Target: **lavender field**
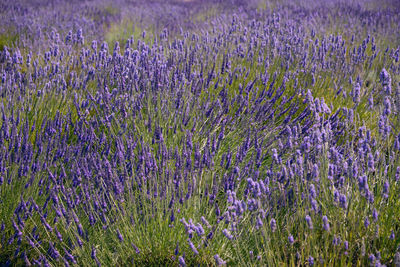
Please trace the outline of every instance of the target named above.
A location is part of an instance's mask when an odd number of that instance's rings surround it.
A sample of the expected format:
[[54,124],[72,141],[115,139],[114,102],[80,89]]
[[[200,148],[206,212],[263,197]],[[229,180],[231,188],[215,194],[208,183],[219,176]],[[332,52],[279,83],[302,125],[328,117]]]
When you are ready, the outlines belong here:
[[202,0],[4,0],[0,2],[0,266],[400,266],[400,1],[396,0]]

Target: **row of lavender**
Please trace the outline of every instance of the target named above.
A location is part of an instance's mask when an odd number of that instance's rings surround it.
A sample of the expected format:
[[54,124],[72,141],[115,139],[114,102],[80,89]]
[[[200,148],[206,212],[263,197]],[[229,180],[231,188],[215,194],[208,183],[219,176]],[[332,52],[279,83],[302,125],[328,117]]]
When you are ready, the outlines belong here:
[[[47,39],[39,39],[44,50],[40,52],[4,47],[0,54],[1,83],[0,177],[1,263],[44,265],[122,265],[251,264],[255,265],[306,264],[393,264],[400,259],[397,253],[400,237],[399,164],[400,138],[399,134],[400,90],[399,43],[386,41],[400,36],[396,29],[400,19],[393,10],[365,11],[360,7],[338,5],[329,10],[320,7],[310,10],[289,5],[276,8],[275,12],[222,14],[208,31],[176,33],[173,37],[167,29],[157,34],[145,32],[111,48],[106,42],[89,41],[94,36],[83,36],[84,30],[52,32]],[[366,35],[353,35],[352,29],[342,29],[341,34],[327,34],[330,28],[314,28],[313,23],[338,14],[366,31]]]
[[[198,23],[194,23],[190,18],[208,7],[209,1],[196,2],[186,5],[184,1],[147,1],[139,0],[131,1],[127,0],[105,1],[79,1],[73,0],[69,1],[57,0],[38,1],[34,0],[17,0],[15,1],[4,1],[0,3],[0,47],[2,51],[4,45],[9,46],[13,45],[36,53],[46,49],[52,44],[48,40],[54,40],[56,34],[67,34],[82,29],[89,41],[94,40],[104,40],[114,24],[119,24],[124,21],[134,22],[138,28],[150,28],[158,30],[165,28],[175,32],[181,28],[190,29],[201,27]],[[127,33],[133,29],[122,29]]]

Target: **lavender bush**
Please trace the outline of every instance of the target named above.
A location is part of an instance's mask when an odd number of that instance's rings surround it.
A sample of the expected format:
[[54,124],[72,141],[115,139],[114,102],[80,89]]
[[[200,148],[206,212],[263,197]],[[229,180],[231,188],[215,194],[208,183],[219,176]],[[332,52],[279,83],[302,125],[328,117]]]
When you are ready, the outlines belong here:
[[400,7],[397,1],[266,1],[80,1],[18,1],[0,4],[0,225],[0,264],[8,266],[138,266],[234,266],[375,265],[400,266],[400,30]]

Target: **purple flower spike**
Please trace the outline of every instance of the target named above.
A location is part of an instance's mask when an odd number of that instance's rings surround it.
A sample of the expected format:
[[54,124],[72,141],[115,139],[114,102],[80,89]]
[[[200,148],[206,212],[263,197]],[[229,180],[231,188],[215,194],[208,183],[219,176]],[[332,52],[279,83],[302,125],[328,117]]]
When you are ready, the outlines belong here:
[[261,228],[263,225],[263,223],[260,217],[258,215],[256,225],[257,229]]
[[311,199],[312,198],[316,198],[316,192],[314,184],[310,184],[309,189]]
[[220,257],[217,253],[214,257],[214,258],[216,262],[217,266],[221,266],[226,265],[226,262],[220,258]]
[[370,222],[368,218],[369,217],[365,218],[364,223],[365,228],[368,228],[369,224],[370,226]]
[[314,258],[311,256],[310,255],[308,259],[309,265],[310,266],[314,266]]
[[325,231],[329,231],[330,229],[330,227],[327,216],[323,216],[322,221],[323,219],[323,227]]
[[371,265],[374,264],[374,263],[376,259],[374,255],[372,254],[370,254],[368,258],[370,262]]
[[377,222],[378,218],[378,213],[376,209],[374,209],[373,212],[372,216],[374,221]]
[[233,238],[233,235],[230,234],[227,229],[225,229],[222,231],[225,236],[230,240],[234,239]]
[[383,68],[380,74],[380,80],[384,90],[386,94],[390,95],[391,93],[391,79],[390,75],[385,68]]
[[290,245],[293,245],[294,241],[294,239],[292,235],[289,235],[288,237],[288,241]]
[[190,239],[188,239],[189,245],[194,254],[197,255],[200,253],[198,251]]
[[93,245],[92,247],[91,256],[92,259],[96,259],[96,249]]
[[207,220],[206,220],[204,216],[202,216],[201,219],[202,223],[208,228],[211,228],[211,226]]
[[311,217],[308,215],[306,215],[305,219],[309,228],[309,229],[313,229],[313,225]]
[[48,254],[54,259],[58,259],[60,256],[60,254],[54,246],[52,242],[49,243],[49,247]]
[[390,240],[394,240],[395,239],[395,235],[393,230],[392,229],[391,234],[389,238]]
[[200,226],[202,225],[198,223],[195,227],[195,230],[199,237],[200,236],[201,236],[205,234],[205,232],[202,226]]
[[174,252],[174,253],[176,257],[179,253],[179,243],[178,241]]
[[387,179],[384,183],[383,188],[383,192],[384,194],[388,194],[389,192],[389,182]]
[[270,222],[271,231],[274,232],[276,231],[277,227],[276,220],[272,218]]
[[179,265],[183,267],[187,265],[186,264],[184,258],[181,256],[180,255],[178,259],[179,261]]
[[347,200],[346,195],[342,194],[341,194],[339,198],[340,206],[341,207],[344,209],[348,208],[347,207]]
[[64,259],[73,263],[73,264],[77,264],[77,263],[73,255],[71,254],[64,248],[64,254],[65,252]]
[[117,234],[118,238],[122,243],[124,241],[123,237],[118,228],[117,230]]
[[131,243],[132,247],[134,248],[136,253],[139,254],[140,254],[140,251],[138,247],[133,243]]

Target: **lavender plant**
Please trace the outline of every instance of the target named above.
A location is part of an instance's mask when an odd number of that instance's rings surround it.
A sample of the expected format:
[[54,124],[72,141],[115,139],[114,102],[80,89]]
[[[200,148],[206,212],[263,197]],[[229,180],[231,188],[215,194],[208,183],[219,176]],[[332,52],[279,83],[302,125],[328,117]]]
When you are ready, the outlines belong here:
[[[183,266],[202,265],[206,266],[345,265],[395,265],[399,262],[400,222],[400,148],[399,99],[400,83],[399,44],[400,7],[393,1],[380,6],[371,1],[360,1],[356,4],[339,1],[325,1],[315,4],[305,1],[264,1],[204,3],[121,1],[64,2],[55,0],[47,5],[19,0],[11,4],[0,4],[0,55],[0,147],[0,263],[5,265],[84,266]],[[216,13],[206,13],[209,7],[215,7]]]

